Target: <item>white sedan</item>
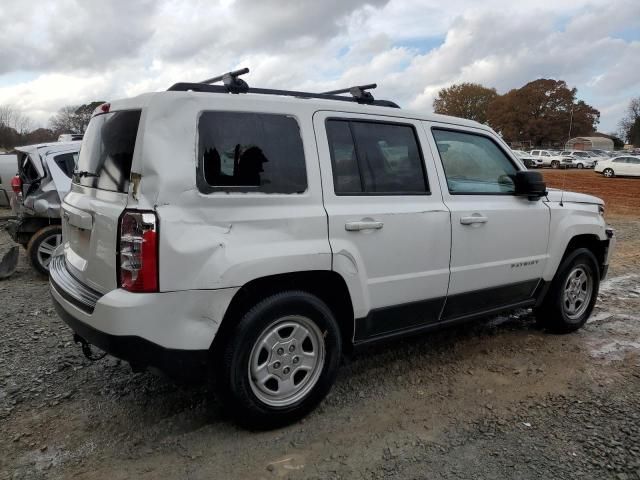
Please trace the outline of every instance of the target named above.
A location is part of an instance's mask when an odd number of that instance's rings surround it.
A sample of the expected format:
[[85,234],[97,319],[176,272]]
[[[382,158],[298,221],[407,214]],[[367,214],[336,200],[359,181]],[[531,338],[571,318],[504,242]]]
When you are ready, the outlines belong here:
[[595,167],[595,171],[603,174],[605,177],[610,178],[616,176],[640,176],[640,157],[628,156],[619,156],[606,160],[598,161]]

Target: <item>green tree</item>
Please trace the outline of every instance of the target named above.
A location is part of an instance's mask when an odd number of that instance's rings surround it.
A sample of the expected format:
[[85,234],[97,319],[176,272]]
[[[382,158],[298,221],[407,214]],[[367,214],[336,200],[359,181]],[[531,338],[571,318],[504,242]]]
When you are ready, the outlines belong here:
[[488,88],[479,84],[471,83],[462,83],[460,84],[455,84],[450,87],[441,89],[433,103],[434,113],[444,114],[468,119],[477,121],[481,123],[486,123],[488,106],[498,95],[494,88]]
[[571,136],[586,135],[594,131],[599,121],[600,112],[583,101],[576,99],[577,90],[573,88],[569,89],[565,81],[548,79],[538,79],[498,97],[491,102],[488,113],[488,123],[505,138],[506,142],[521,141],[531,141],[534,145],[549,144],[563,144],[568,138],[571,124]]

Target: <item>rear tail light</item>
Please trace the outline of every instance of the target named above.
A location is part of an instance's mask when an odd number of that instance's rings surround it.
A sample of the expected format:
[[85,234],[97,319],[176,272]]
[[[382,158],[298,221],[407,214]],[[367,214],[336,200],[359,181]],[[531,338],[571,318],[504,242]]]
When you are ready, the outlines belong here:
[[119,268],[119,287],[132,292],[158,292],[158,222],[156,213],[131,210],[125,210],[120,219],[119,228],[120,232],[118,262]]
[[19,194],[21,193],[22,189],[22,181],[18,174],[11,178],[11,186],[14,193]]

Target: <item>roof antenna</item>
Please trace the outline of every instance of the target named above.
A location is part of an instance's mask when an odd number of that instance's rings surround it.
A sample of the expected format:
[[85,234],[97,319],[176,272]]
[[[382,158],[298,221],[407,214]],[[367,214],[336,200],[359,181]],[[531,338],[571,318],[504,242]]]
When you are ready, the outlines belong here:
[[249,68],[243,68],[238,70],[225,73],[221,75],[204,80],[197,83],[210,84],[222,81],[229,92],[230,93],[247,93],[249,89],[248,84],[243,80],[237,77],[249,73]]

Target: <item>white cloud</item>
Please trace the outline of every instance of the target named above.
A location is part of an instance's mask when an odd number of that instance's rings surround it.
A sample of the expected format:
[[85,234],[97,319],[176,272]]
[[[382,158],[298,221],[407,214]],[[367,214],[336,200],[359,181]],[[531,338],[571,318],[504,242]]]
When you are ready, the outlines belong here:
[[15,104],[42,126],[63,105],[127,96],[165,88],[178,81],[195,81],[244,65],[253,69],[246,79],[253,85],[321,91],[351,84],[378,82],[377,95],[390,98],[406,106],[430,111],[433,98],[439,89],[456,82],[473,81],[505,91],[540,77],[563,79],[578,89],[579,96],[602,111],[602,131],[612,131],[628,99],[640,90],[640,4],[634,0],[541,0],[533,2],[450,0],[444,5],[436,0],[387,0],[267,1],[143,0],[89,1],[53,0],[39,6],[13,0],[2,0],[0,18],[9,18],[0,33],[0,104]]

